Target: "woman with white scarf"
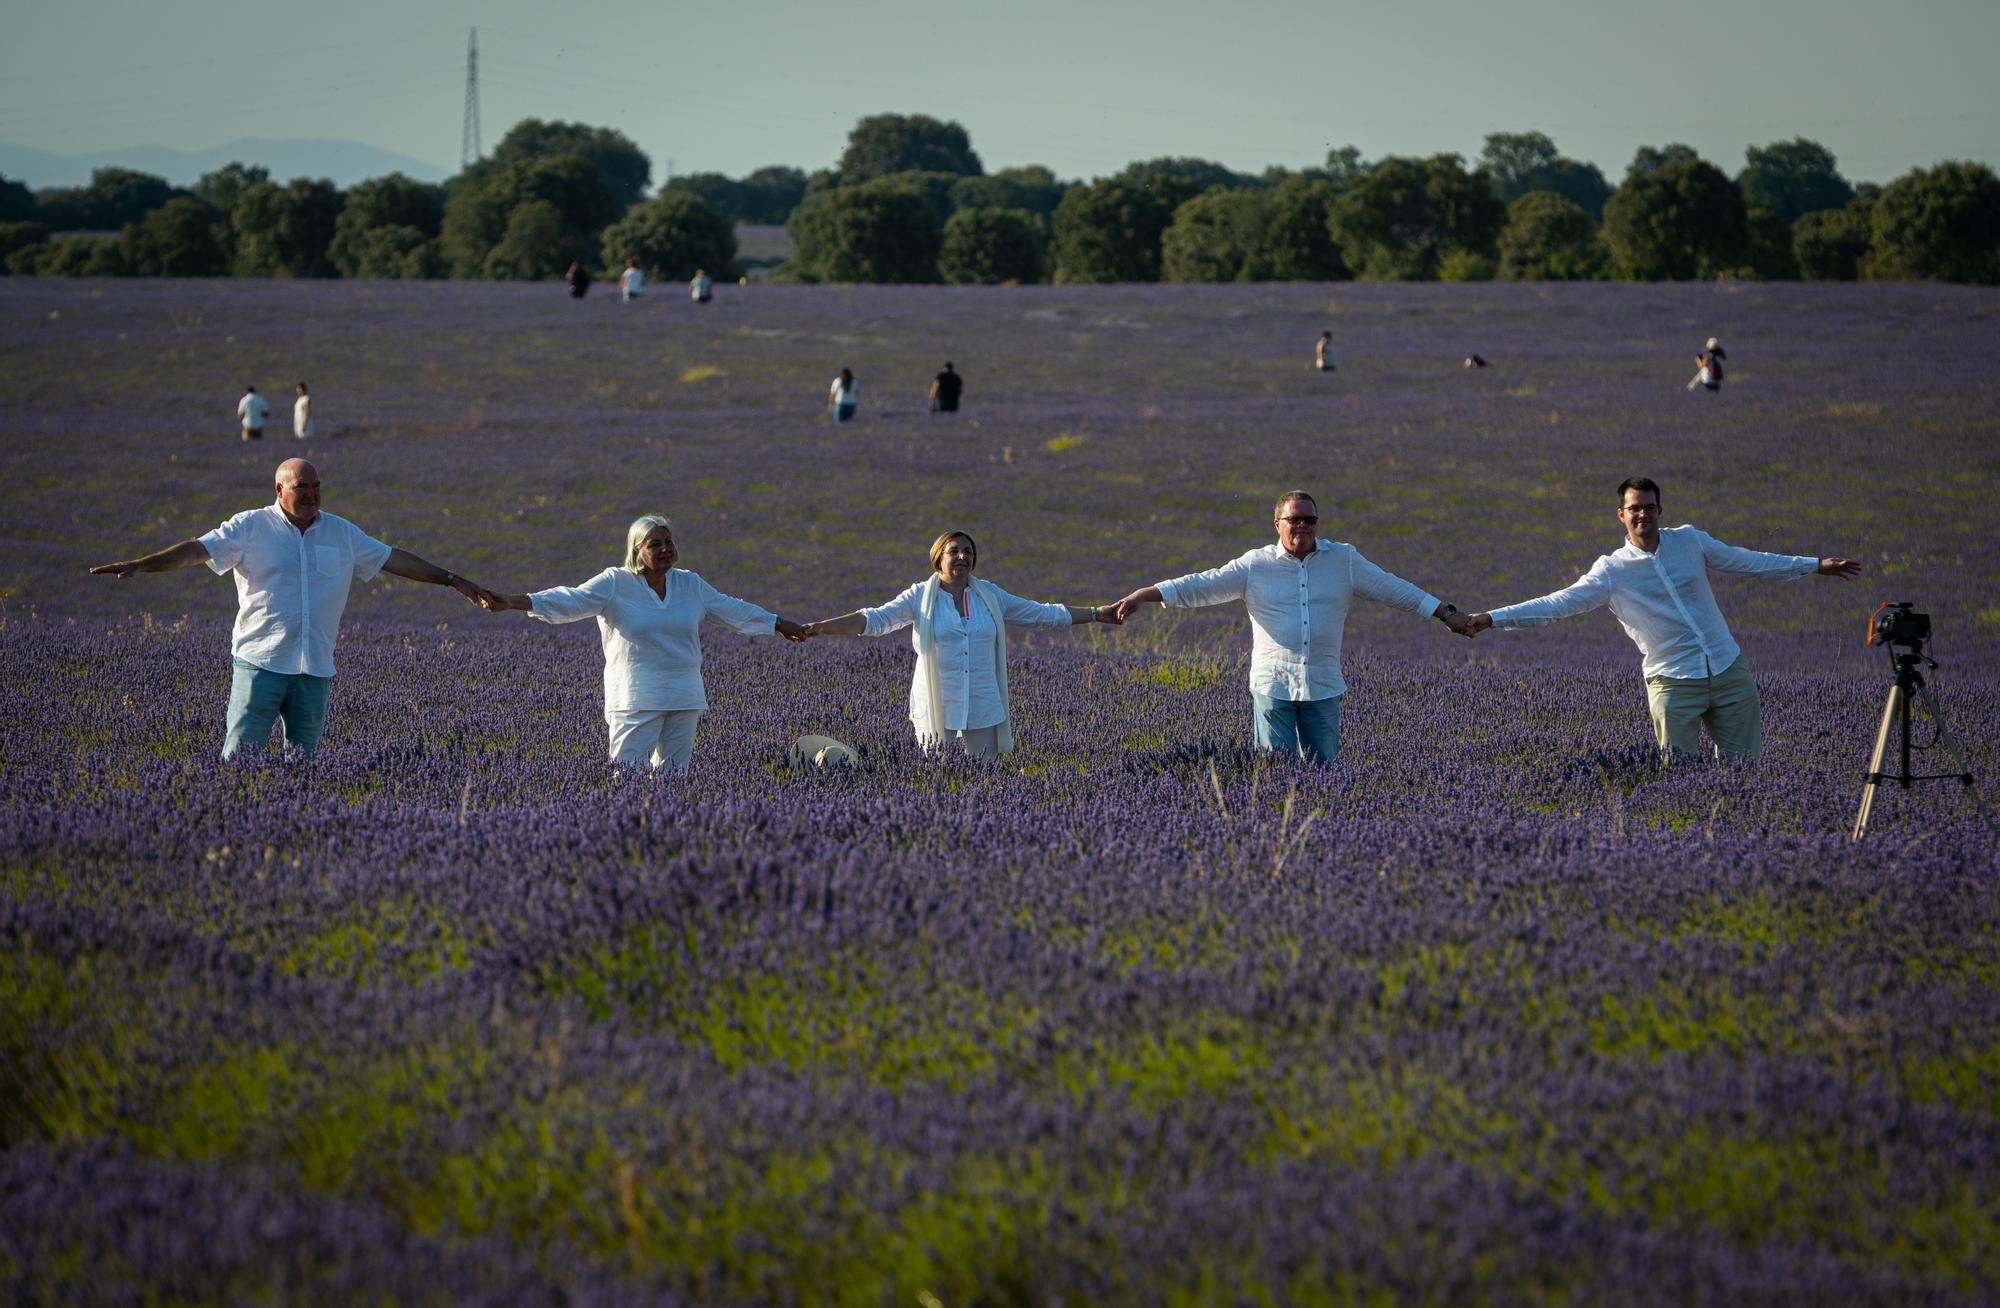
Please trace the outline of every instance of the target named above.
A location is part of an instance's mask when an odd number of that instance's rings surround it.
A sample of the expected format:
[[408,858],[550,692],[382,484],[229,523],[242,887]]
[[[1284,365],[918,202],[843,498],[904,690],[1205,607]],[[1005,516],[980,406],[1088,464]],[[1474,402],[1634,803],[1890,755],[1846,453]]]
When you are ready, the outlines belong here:
[[1058,627],[1117,620],[1112,606],[1075,607],[1022,600],[991,583],[973,578],[978,549],[965,532],[947,532],[934,542],[929,555],[934,575],[913,585],[884,605],[802,625],[804,635],[885,635],[909,626],[917,655],[910,700],[910,714],[919,744],[932,750],[955,738],[971,756],[990,760],[1013,750],[1005,654],[1007,626]]
[[605,708],[611,761],[624,766],[685,769],[690,761],[698,720],[708,706],[701,674],[700,623],[710,617],[744,635],[780,634],[793,641],[805,639],[799,626],[747,601],[724,595],[695,573],[673,567],[678,557],[669,519],[649,513],[630,524],[624,566],[606,569],[579,587],[555,587],[530,594],[493,595],[486,605],[491,611],[520,610],[548,623],[565,623],[596,617],[605,658]]

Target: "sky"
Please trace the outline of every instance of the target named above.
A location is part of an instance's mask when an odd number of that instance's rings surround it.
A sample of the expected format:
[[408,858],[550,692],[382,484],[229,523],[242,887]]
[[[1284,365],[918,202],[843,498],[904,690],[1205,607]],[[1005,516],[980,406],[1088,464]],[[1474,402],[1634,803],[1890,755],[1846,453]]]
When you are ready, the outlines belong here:
[[1850,181],[1883,181],[1948,158],[2000,164],[2000,0],[1742,0],[1732,5],[1640,5],[1618,0],[1315,0],[1008,0],[861,0],[847,7],[782,0],[570,0],[560,5],[504,0],[176,0],[172,3],[0,0],[0,141],[69,155],[147,144],[197,150],[245,137],[353,139],[454,170],[459,163],[468,29],[478,26],[480,135],[487,150],[522,117],[578,121],[622,130],[653,157],[654,181],[699,170],[738,176],[771,163],[813,169],[835,163],[854,121],[873,112],[922,113],[963,124],[988,169],[1038,162],[1071,180],[1110,174],[1134,159],[1199,155],[1247,172],[1320,164],[1330,148],[1353,144],[1368,158],[1453,152],[1475,159],[1488,132],[1542,130],[1566,155],[1596,163],[1615,185],[1638,146],[1685,142],[1733,175],[1747,147],[1804,136],[1828,146]]

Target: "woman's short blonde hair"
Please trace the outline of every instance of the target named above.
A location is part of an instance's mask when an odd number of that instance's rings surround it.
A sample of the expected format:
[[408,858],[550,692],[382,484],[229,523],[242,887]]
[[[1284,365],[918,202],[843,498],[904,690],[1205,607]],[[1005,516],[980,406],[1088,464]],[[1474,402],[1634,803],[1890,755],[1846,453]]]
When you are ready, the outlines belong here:
[[962,538],[971,546],[973,555],[973,564],[976,568],[977,556],[977,544],[967,532],[953,530],[940,535],[934,542],[929,551],[929,561],[934,573],[939,572],[945,550],[950,542],[954,539]]
[[641,571],[639,554],[642,544],[654,529],[665,527],[671,535],[672,522],[664,515],[648,513],[634,520],[628,529],[624,567],[634,573]]

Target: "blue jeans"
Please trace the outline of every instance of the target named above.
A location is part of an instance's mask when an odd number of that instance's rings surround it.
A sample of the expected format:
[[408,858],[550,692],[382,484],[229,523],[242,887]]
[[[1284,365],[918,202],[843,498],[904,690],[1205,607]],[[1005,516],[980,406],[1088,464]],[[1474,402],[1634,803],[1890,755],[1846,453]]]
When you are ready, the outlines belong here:
[[226,761],[240,752],[258,753],[264,748],[274,722],[282,718],[285,726],[285,740],[309,758],[315,751],[323,733],[332,679],[304,674],[284,674],[262,669],[241,659],[235,659],[222,755]]
[[1258,746],[1267,751],[1293,753],[1311,763],[1327,763],[1337,756],[1339,745],[1340,696],[1302,701],[1278,700],[1253,692],[1255,738]]

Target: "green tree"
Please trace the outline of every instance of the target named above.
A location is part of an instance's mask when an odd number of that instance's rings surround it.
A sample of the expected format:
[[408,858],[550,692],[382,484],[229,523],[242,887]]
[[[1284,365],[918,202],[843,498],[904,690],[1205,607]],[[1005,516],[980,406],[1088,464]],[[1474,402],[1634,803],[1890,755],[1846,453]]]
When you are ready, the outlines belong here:
[[1700,157],[1693,147],[1678,142],[1661,147],[1639,146],[1625,174],[1626,182],[1651,173],[1669,164],[1696,162]]
[[562,272],[573,257],[571,236],[560,209],[548,200],[527,199],[511,209],[501,238],[488,253],[482,271],[484,277],[495,280],[541,281]]
[[1747,216],[1740,189],[1715,167],[1699,159],[1670,162],[1652,171],[1630,176],[1605,205],[1604,236],[1620,274],[1639,280],[1684,280],[1737,267],[1748,237]]
[[1746,166],[1736,179],[1750,209],[1766,208],[1778,222],[1788,227],[1805,213],[1843,208],[1854,196],[1854,189],[1837,170],[1834,154],[1825,147],[1802,137],[1788,142],[1776,142],[1763,147],[1749,147],[1746,151]]
[[1766,281],[1799,280],[1800,274],[1794,251],[1794,230],[1767,208],[1757,206],[1749,209],[1746,215],[1746,237],[1741,259],[1741,269],[1757,279]]
[[938,267],[946,283],[987,285],[1040,282],[1044,276],[1049,236],[1046,222],[1038,215],[1021,209],[972,208],[959,210],[944,223]]
[[1046,219],[1052,219],[1066,188],[1043,166],[1003,169],[989,176],[959,178],[951,188],[950,201],[954,212],[969,209],[1021,209]]
[[785,269],[788,275],[808,280],[837,283],[921,283],[937,281],[941,233],[931,209],[919,195],[903,189],[867,185],[838,187],[810,195],[793,213],[787,226],[795,242],[795,254]]
[[[550,161],[566,156],[575,156],[592,165],[608,195],[610,214],[603,222],[609,222],[642,197],[651,182],[651,160],[632,140],[617,130],[561,121],[546,122],[530,118],[517,123],[501,140],[490,157],[489,167],[496,172],[517,165]],[[539,196],[556,204],[568,218],[573,217],[561,201],[548,196]]]
[[[599,235],[622,211],[593,164],[575,154],[512,164],[453,188],[445,203],[440,248],[453,277],[489,276],[489,256],[504,240],[515,209],[533,200],[554,208],[562,225],[563,267],[574,258],[593,265],[597,260]],[[518,247],[492,266],[511,278],[542,257],[539,251],[524,263],[525,249]],[[540,236],[544,218],[539,214],[520,234],[524,237],[531,230]]]
[[1269,266],[1263,245],[1268,216],[1267,196],[1259,190],[1214,188],[1179,205],[1161,240],[1161,280],[1172,282],[1223,282],[1268,280]]
[[784,224],[803,198],[807,179],[803,171],[794,167],[773,165],[757,169],[741,180],[745,201],[743,209],[736,217],[737,221],[765,225]]
[[8,272],[16,272],[15,256],[24,252],[30,255],[24,262],[30,269],[49,239],[49,230],[44,224],[23,221],[0,222],[0,261],[4,262]]
[[36,212],[35,194],[23,183],[0,175],[0,223],[11,223],[32,221]]
[[94,169],[90,185],[80,188],[55,188],[38,193],[36,219],[56,230],[102,230],[119,229],[180,193],[163,178],[118,167]]
[[913,171],[931,171],[976,177],[984,172],[979,156],[973,151],[966,130],[956,122],[943,122],[925,115],[882,114],[861,118],[852,130],[838,166],[840,183],[851,186],[890,174]]
[[1160,280],[1161,240],[1179,204],[1192,197],[1185,183],[1159,177],[1143,182],[1118,177],[1070,187],[1058,207],[1053,226],[1054,280],[1058,283],[1104,284],[1122,282],[1151,282]]
[[1238,189],[1254,184],[1255,179],[1239,173],[1218,162],[1194,157],[1161,157],[1128,164],[1117,176],[1125,180],[1143,182],[1155,177],[1169,177],[1187,183],[1195,195],[1216,187]]
[[940,229],[953,211],[952,195],[955,185],[963,180],[956,174],[934,171],[913,170],[882,175],[867,184],[872,186],[909,192],[923,200]]
[[1511,281],[1589,280],[1602,275],[1609,261],[1596,223],[1583,207],[1551,191],[1534,191],[1515,199],[1508,209],[1506,223],[1499,239],[1498,278]]
[[[402,267],[408,251],[440,234],[444,202],[440,189],[396,173],[358,183],[346,192],[327,255],[342,277],[396,277],[404,274],[388,270]],[[385,241],[374,239],[372,232],[390,227],[416,233],[416,243],[402,234]]]
[[1932,280],[1990,285],[2000,281],[2000,182],[1986,165],[1967,162],[1945,162],[1928,169],[1913,170],[1885,188],[1871,209],[1874,275],[1882,278]]
[[216,229],[214,214],[208,202],[191,196],[174,198],[124,228],[121,238],[123,259],[134,275],[177,277],[211,277],[227,274],[231,257]]
[[342,205],[341,193],[327,180],[296,179],[283,187],[267,181],[252,186],[238,198],[229,215],[234,238],[236,275],[270,277],[331,277],[337,271],[326,255]]
[[1597,167],[1561,156],[1549,136],[1539,132],[1497,133],[1486,136],[1479,167],[1491,179],[1497,197],[1507,205],[1536,190],[1554,193],[1583,208],[1595,221],[1612,190]]
[[1863,275],[1871,251],[1873,199],[1858,197],[1844,209],[1816,211],[1802,214],[1792,226],[1792,245],[1794,258],[1800,277],[1806,280],[1852,281]]
[[9,257],[7,266],[11,273],[23,275],[78,277],[89,276],[125,276],[130,272],[124,258],[122,240],[77,234],[58,235],[43,243],[26,247]]
[[699,268],[722,280],[737,276],[735,261],[737,244],[732,223],[696,195],[668,189],[655,200],[634,207],[603,233],[603,259],[608,266],[618,268],[628,259],[636,259],[641,268],[654,269],[669,279],[686,280]]
[[252,186],[271,180],[269,170],[265,167],[232,162],[223,167],[203,175],[192,188],[192,194],[205,202],[226,220],[237,199]]
[[1272,280],[1299,281],[1343,280],[1352,277],[1331,234],[1329,221],[1336,192],[1331,183],[1296,174],[1277,183],[1266,194],[1265,222],[1261,242],[1266,275]]
[[391,224],[363,229],[341,244],[342,276],[363,279],[398,279],[419,280],[443,278],[447,271],[438,240],[411,226]]
[[719,173],[705,172],[676,176],[663,183],[660,194],[681,193],[697,198],[713,211],[732,223],[746,221],[742,216],[747,200],[743,183]]
[[1423,280],[1436,277],[1446,256],[1459,251],[1491,260],[1505,213],[1485,176],[1466,171],[1457,155],[1441,154],[1424,161],[1393,157],[1385,159],[1332,203],[1329,226],[1346,262],[1362,277],[1373,280]]
[[1374,163],[1365,160],[1357,147],[1349,145],[1329,149],[1321,173],[1323,177],[1333,188],[1337,195],[1351,189],[1377,167]]

